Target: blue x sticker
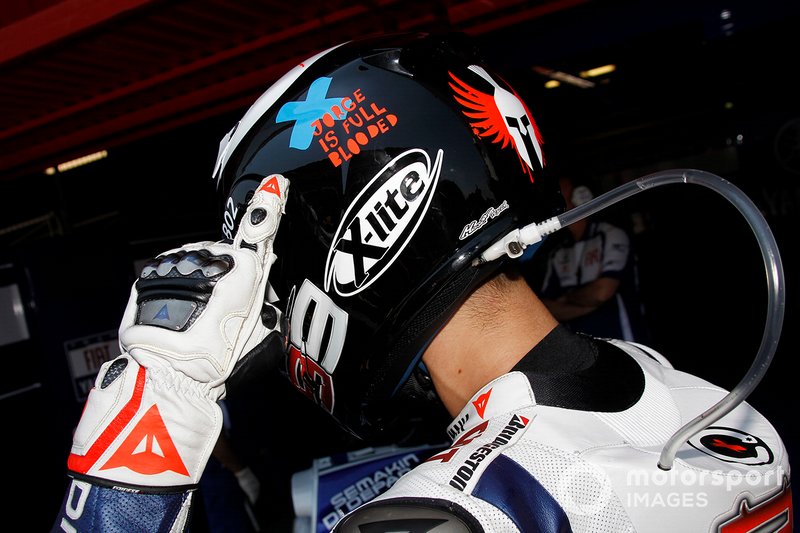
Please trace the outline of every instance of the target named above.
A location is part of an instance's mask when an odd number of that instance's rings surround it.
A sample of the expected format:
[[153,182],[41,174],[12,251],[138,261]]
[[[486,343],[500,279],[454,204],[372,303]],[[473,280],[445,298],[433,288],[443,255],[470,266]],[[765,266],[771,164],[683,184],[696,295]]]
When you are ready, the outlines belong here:
[[[324,114],[330,112],[332,107],[340,104],[342,97],[327,98],[327,94],[332,78],[326,77],[320,77],[310,85],[305,101],[288,102],[281,107],[276,118],[276,123],[295,121],[290,138],[289,147],[306,151],[312,142],[314,130],[313,123],[322,118]],[[343,120],[348,113],[343,109],[341,114],[337,117],[330,117],[336,120]]]

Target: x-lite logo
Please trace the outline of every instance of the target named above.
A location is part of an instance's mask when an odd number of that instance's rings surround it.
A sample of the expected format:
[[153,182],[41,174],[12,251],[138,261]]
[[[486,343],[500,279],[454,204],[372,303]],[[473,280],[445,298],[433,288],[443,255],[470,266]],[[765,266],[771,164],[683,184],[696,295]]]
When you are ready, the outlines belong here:
[[[349,254],[352,258],[355,281],[355,286],[360,287],[368,279],[369,273],[365,267],[365,261],[368,259],[376,261],[382,258],[388,248],[369,244],[362,239],[361,230],[361,219],[355,218],[347,228],[350,235],[350,239],[342,238],[335,244],[335,250],[342,253]],[[373,234],[368,232],[365,240],[372,240]]]
[[420,149],[411,149],[399,155],[382,168],[353,201],[344,214],[333,240],[326,264],[324,289],[327,293],[332,287],[340,296],[350,296],[362,291],[378,279],[394,261],[413,237],[426,213],[437,185],[444,152],[440,149],[433,164],[426,152]]

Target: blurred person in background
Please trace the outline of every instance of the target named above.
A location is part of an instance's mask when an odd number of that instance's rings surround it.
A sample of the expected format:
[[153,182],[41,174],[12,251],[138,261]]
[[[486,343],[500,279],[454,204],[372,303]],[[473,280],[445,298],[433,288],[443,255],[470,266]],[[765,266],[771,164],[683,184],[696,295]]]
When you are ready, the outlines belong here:
[[[595,215],[578,221],[554,234],[547,243],[548,249],[542,282],[536,287],[543,302],[556,319],[575,331],[601,337],[622,339],[628,341],[645,342],[649,340],[643,305],[640,296],[637,258],[631,237],[626,230]],[[560,184],[568,209],[584,204],[595,197],[588,185],[576,184],[571,177],[561,177]]]

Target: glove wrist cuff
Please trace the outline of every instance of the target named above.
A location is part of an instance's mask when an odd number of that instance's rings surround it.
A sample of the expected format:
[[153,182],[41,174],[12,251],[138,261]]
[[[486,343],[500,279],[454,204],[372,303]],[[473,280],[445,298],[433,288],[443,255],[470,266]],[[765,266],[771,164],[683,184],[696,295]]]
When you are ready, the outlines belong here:
[[166,487],[194,484],[198,482],[219,434],[222,424],[222,413],[208,387],[196,382],[169,368],[161,366],[144,367],[128,354],[124,354],[103,366],[87,401],[87,406],[74,435],[72,451],[68,461],[68,468],[77,473],[130,485]]

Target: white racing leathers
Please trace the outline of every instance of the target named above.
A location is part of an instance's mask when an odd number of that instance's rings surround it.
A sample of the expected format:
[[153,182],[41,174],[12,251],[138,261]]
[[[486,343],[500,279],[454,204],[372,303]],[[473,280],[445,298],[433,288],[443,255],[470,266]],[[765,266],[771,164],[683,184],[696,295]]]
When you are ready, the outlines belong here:
[[375,532],[401,531],[417,532],[617,532],[791,532],[792,520],[789,463],[783,443],[769,422],[746,402],[681,446],[671,471],[660,470],[657,463],[663,446],[676,430],[722,398],[727,392],[701,379],[673,369],[661,356],[626,343],[610,340],[636,362],[644,373],[643,386],[634,405],[613,413],[539,405],[527,374],[515,370],[482,387],[457,417],[448,431],[453,439],[452,447],[435,455],[400,479],[390,490],[340,521],[336,531]]

